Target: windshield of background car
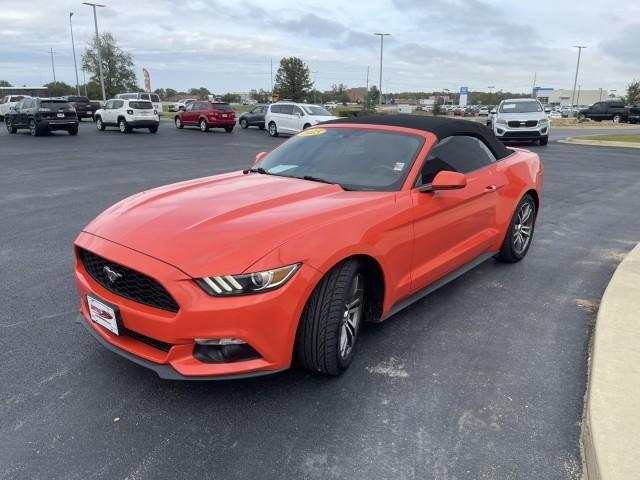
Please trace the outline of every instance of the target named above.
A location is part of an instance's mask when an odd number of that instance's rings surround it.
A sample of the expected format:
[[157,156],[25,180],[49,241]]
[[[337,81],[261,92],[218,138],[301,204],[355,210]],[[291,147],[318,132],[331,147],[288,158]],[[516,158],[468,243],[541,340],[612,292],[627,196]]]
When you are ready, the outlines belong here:
[[89,97],[79,96],[72,96],[68,97],[68,99],[69,102],[83,103],[88,103],[90,102],[88,98]]
[[310,106],[302,105],[302,107],[306,113],[310,115],[321,116],[332,116],[332,114],[322,107],[316,106]]
[[531,101],[532,102],[504,102],[500,107],[500,113],[522,113],[541,112],[543,111],[542,107],[540,103]]
[[314,177],[338,184],[347,190],[392,191],[400,190],[425,140],[416,135],[359,128],[313,128],[304,131],[292,138],[270,153],[256,166],[262,168],[269,174],[302,178],[306,176]]
[[[160,99],[158,95],[156,94],[152,94],[151,97],[151,101],[156,103],[160,102]],[[149,95],[145,93],[140,95],[140,99],[149,101]]]
[[72,108],[70,104],[66,101],[62,100],[49,100],[45,101],[42,101],[39,106],[41,108],[46,108],[54,110],[65,109],[70,109]]
[[22,96],[12,96],[11,98],[11,102],[18,102],[24,99],[26,97]]
[[145,110],[149,110],[153,109],[153,105],[151,102],[147,101],[130,101],[129,103],[129,107],[133,109]]

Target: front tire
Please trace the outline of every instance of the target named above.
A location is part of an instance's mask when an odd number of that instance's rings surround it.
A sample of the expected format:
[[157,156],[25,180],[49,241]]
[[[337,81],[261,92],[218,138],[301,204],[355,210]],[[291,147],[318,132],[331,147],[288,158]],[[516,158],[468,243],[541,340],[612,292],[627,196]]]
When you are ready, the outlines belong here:
[[617,114],[613,116],[613,123],[615,123],[617,124],[621,122],[621,115]]
[[309,370],[330,375],[338,375],[348,368],[354,356],[361,324],[364,320],[365,282],[364,271],[360,263],[353,258],[339,264],[326,274],[311,295],[304,309],[296,335],[295,354],[300,365]]
[[496,257],[499,261],[507,263],[515,263],[523,259],[527,253],[532,241],[537,213],[536,204],[531,194],[526,194],[519,203],[512,218],[500,251]]
[[539,140],[539,145],[544,146],[546,146],[548,143],[548,136],[544,136],[546,137],[541,137]]
[[29,127],[30,135],[33,137],[38,136],[40,135],[40,131],[37,126],[36,122],[33,119],[29,121]]
[[269,135],[272,137],[277,137],[279,134],[275,122],[270,122],[268,128]]
[[5,118],[5,123],[7,131],[11,134],[13,134],[17,133],[17,128],[15,127],[10,119]]
[[183,123],[182,122],[180,117],[175,117],[175,118],[174,122],[177,129],[183,129],[184,127]]
[[246,129],[248,128],[248,124],[247,120],[243,118],[243,119],[240,120],[240,124],[241,128]]
[[101,118],[102,117],[97,117],[96,120],[96,127],[98,131],[104,131],[106,127],[105,126]]

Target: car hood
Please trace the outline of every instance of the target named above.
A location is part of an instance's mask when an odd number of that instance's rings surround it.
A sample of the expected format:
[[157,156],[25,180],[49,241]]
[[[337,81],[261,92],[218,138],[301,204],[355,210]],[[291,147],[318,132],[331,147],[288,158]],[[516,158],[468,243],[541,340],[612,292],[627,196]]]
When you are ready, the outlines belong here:
[[240,171],[162,187],[138,194],[123,200],[102,213],[85,228],[86,232],[136,250],[172,265],[193,277],[242,273],[258,260],[291,237],[324,224],[334,222],[345,216],[352,216],[373,204],[395,198],[392,192],[366,192],[344,191],[340,186],[296,179],[254,173],[243,175]]

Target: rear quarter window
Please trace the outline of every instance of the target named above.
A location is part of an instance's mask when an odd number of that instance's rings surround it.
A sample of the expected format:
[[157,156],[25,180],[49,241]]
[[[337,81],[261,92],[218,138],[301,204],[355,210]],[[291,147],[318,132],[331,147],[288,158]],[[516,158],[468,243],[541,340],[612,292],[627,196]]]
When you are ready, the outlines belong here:
[[226,103],[212,103],[213,108],[214,110],[223,111],[232,111],[232,109],[230,105]]

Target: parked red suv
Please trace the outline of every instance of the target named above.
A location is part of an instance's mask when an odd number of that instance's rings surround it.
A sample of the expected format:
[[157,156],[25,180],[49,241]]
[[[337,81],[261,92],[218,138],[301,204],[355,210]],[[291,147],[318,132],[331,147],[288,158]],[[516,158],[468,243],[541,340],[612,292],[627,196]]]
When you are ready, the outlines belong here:
[[202,132],[206,132],[211,128],[224,128],[227,133],[231,133],[236,125],[235,113],[229,104],[222,102],[200,101],[195,101],[187,105],[185,109],[176,113],[174,120],[177,128],[181,130],[185,126],[198,126]]

